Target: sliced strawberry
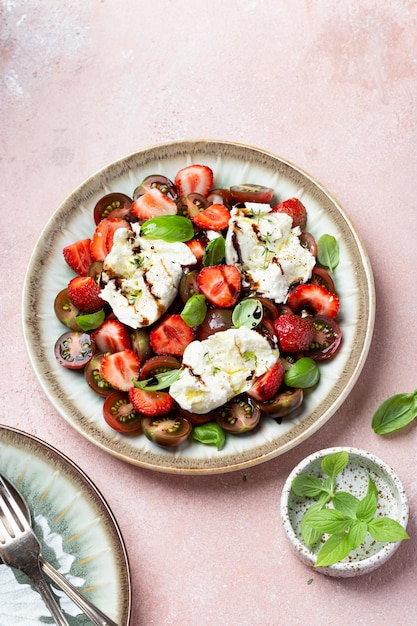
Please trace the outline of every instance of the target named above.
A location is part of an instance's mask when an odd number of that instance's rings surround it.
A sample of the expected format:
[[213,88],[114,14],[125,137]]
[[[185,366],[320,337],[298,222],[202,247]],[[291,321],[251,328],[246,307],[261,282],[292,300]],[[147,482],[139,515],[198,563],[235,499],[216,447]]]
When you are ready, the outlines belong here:
[[247,393],[252,398],[260,402],[264,402],[269,400],[275,396],[284,379],[285,371],[284,366],[280,358],[267,372],[266,372],[255,381],[251,388]]
[[113,387],[118,390],[127,392],[133,385],[133,380],[138,380],[140,365],[140,360],[134,351],[130,349],[126,349],[112,354],[107,354],[103,357],[100,369],[101,376]]
[[214,204],[196,214],[192,219],[193,223],[198,227],[207,230],[219,231],[227,228],[230,218],[230,212],[227,207],[221,204]]
[[128,329],[119,320],[111,318],[107,318],[99,328],[92,333],[92,337],[95,342],[99,352],[117,352],[131,348],[131,341]]
[[91,256],[93,261],[103,261],[112,248],[114,235],[117,229],[122,228],[126,228],[130,229],[130,225],[128,221],[118,218],[105,218],[100,221],[95,230],[90,247]]
[[288,214],[292,218],[293,222],[293,227],[299,226],[303,231],[306,227],[307,217],[307,212],[305,207],[298,198],[290,198],[273,207],[271,212],[279,212]]
[[179,191],[180,198],[192,193],[198,193],[207,196],[213,184],[213,171],[206,165],[194,164],[183,168],[177,172],[174,182]]
[[229,265],[221,265],[219,266],[212,266],[204,267],[200,272],[197,279],[200,291],[210,303],[217,307],[226,308],[231,307],[235,305],[239,297],[241,289],[241,279],[239,271],[235,266]]
[[66,263],[70,266],[73,271],[82,276],[86,276],[88,274],[88,270],[92,260],[90,249],[91,239],[87,238],[73,243],[63,248],[63,253]]
[[77,276],[68,283],[68,295],[73,305],[86,314],[97,312],[104,307],[105,303],[100,296],[101,289],[92,277],[88,276]]
[[205,252],[205,248],[204,244],[201,240],[197,239],[192,239],[185,243],[186,244],[194,255],[196,257],[197,263],[200,263],[202,260]]
[[304,308],[311,310],[314,313],[328,317],[332,319],[336,317],[339,311],[340,305],[339,297],[335,294],[330,292],[323,286],[314,284],[307,283],[296,286],[289,294],[287,300],[287,304],[294,312],[298,312]]
[[277,335],[280,347],[283,352],[295,353],[309,349],[315,335],[315,327],[311,319],[307,317],[301,317],[293,313],[288,313],[280,315],[274,322],[274,325]]
[[177,206],[174,200],[163,194],[159,188],[153,187],[145,193],[137,198],[133,203],[131,209],[132,214],[141,220],[146,220],[157,216],[166,215],[172,215],[177,213]]
[[164,391],[146,391],[132,386],[129,391],[129,399],[135,410],[144,415],[152,417],[169,413],[175,407],[175,402],[168,392]]
[[187,345],[193,341],[194,337],[194,332],[192,328],[185,323],[180,314],[171,314],[162,319],[149,333],[149,338],[153,351],[159,355],[165,355],[182,356]]

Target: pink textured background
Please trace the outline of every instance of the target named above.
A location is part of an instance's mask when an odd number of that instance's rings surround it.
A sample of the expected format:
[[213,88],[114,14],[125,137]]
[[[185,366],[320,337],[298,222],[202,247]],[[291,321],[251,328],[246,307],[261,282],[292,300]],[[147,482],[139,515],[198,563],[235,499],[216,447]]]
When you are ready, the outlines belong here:
[[[119,523],[130,556],[133,590],[132,625],[163,626],[345,624],[412,625],[417,611],[416,504],[416,426],[386,438],[375,435],[369,423],[375,408],[388,396],[416,388],[416,307],[417,3],[413,0],[342,2],[335,0],[210,0],[128,0],[74,1],[68,2],[3,0],[0,7],[1,129],[0,133],[1,377],[1,422],[32,433],[64,452],[87,473],[106,497]],[[363,374],[346,402],[320,431],[299,447],[270,462],[243,472],[205,477],[184,477],[141,470],[111,457],[80,437],[51,407],[30,366],[22,335],[21,294],[26,266],[38,236],[53,211],[78,184],[111,161],[156,143],[201,137],[242,142],[273,152],[309,171],[339,200],[361,235],[373,265],[378,300],[374,338]],[[410,501],[410,541],[399,549],[388,565],[363,579],[331,580],[307,569],[291,554],[279,522],[279,498],[284,479],[299,460],[315,450],[334,445],[350,445],[371,450],[391,465],[403,481]]]

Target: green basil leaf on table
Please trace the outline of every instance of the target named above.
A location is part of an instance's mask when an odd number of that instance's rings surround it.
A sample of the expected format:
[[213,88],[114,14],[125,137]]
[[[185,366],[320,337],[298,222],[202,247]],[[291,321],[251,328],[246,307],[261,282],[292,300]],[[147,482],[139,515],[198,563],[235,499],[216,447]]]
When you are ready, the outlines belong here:
[[387,434],[398,430],[406,426],[416,418],[417,414],[417,390],[412,393],[403,393],[397,394],[385,400],[377,409],[372,418],[372,428],[378,434]]

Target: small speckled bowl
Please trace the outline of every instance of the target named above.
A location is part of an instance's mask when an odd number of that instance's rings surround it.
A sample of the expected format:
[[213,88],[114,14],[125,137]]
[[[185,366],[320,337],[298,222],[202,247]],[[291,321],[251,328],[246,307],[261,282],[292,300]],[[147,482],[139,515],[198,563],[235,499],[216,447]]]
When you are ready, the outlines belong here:
[[[349,463],[337,478],[337,489],[349,492],[362,499],[366,495],[368,484],[368,473],[376,484],[378,491],[378,516],[388,516],[402,524],[405,529],[408,521],[408,501],[403,487],[398,477],[388,465],[376,456],[366,451],[348,447],[335,447],[321,450],[309,456],[297,465],[286,480],[281,497],[281,516],[284,530],[295,553],[307,566],[314,567],[316,556],[321,544],[310,549],[303,543],[300,530],[301,520],[305,512],[314,501],[310,498],[299,497],[290,489],[294,478],[301,473],[322,477],[321,464],[323,457],[336,452],[345,451],[349,453]],[[314,568],[317,572],[336,577],[352,577],[371,572],[387,561],[395,552],[401,542],[391,543],[377,542],[368,534],[363,544],[343,560],[331,566]]]

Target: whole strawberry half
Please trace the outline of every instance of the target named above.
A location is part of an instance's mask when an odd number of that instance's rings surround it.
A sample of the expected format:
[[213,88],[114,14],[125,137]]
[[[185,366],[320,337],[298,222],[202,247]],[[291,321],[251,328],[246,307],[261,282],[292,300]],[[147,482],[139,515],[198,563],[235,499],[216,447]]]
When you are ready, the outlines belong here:
[[296,313],[303,309],[307,309],[312,312],[319,315],[323,315],[332,319],[336,317],[339,311],[340,305],[339,297],[334,293],[330,292],[324,287],[320,285],[311,283],[297,285],[290,293],[287,299],[287,305]]
[[105,303],[100,296],[100,288],[91,276],[77,276],[68,283],[68,295],[73,305],[83,312],[88,314],[96,312],[103,308]]
[[313,341],[315,334],[315,327],[312,321],[307,317],[303,318],[291,313],[280,315],[274,322],[275,329],[278,337],[279,345],[282,351],[292,353],[300,352],[308,349]]
[[278,361],[268,370],[256,380],[251,388],[247,393],[252,398],[260,402],[264,402],[273,398],[276,394],[284,379],[285,371],[284,366],[280,358]]
[[178,171],[176,176],[174,182],[179,192],[180,197],[186,196],[192,193],[198,193],[204,196],[207,196],[213,184],[213,171],[207,165],[193,164],[194,165],[187,166]]
[[63,248],[63,255],[66,262],[74,272],[82,276],[87,276],[92,259],[90,249],[91,239],[89,238],[74,242]]
[[307,212],[305,207],[298,198],[290,198],[273,207],[272,212],[278,212],[288,214],[292,218],[293,222],[292,226],[294,227],[299,226],[303,231],[306,227],[307,217]]

